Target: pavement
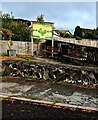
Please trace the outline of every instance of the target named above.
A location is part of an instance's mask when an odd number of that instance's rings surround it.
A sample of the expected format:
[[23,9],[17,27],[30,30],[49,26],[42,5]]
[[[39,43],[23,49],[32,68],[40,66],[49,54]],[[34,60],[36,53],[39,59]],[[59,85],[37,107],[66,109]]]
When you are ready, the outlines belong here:
[[79,88],[78,86],[66,85],[62,85],[45,81],[37,81],[28,80],[20,78],[2,78],[2,81],[0,81],[0,98],[7,98],[19,99],[23,100],[32,101],[33,99],[33,103],[35,101],[39,102],[37,101],[43,102],[49,104],[54,104],[58,106],[62,106],[77,107],[83,109],[98,111],[98,90],[94,89],[86,88]]
[[[54,104],[58,106],[66,106],[83,109],[98,111],[98,89],[86,88],[81,88],[77,86],[67,85],[62,85],[45,81],[37,81],[28,80],[21,78],[2,78],[0,81],[0,98],[10,98],[24,100],[29,101],[33,101],[50,104]],[[53,63],[54,65],[54,60],[50,59],[40,58],[37,57],[34,59],[42,62],[46,62]],[[8,58],[10,57],[8,57],[4,58],[3,56],[3,61],[4,60],[8,60],[12,59],[16,60],[17,58],[15,57]],[[59,64],[59,62],[55,61],[55,64]],[[23,58],[20,60],[24,60]],[[1,60],[2,58],[2,57],[0,57]],[[18,60],[20,59],[19,57]]]

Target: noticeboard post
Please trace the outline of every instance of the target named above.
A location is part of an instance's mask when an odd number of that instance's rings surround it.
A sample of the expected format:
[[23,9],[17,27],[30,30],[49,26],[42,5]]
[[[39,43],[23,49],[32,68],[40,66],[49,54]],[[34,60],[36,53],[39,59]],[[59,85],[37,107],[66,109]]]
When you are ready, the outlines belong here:
[[52,42],[52,58],[53,56],[53,49],[54,45],[53,34],[53,29],[54,25],[53,27],[54,23],[46,22],[42,22],[32,21],[32,31],[33,29],[32,38],[32,55],[33,53],[33,38],[40,40],[38,41],[43,40],[51,40]]

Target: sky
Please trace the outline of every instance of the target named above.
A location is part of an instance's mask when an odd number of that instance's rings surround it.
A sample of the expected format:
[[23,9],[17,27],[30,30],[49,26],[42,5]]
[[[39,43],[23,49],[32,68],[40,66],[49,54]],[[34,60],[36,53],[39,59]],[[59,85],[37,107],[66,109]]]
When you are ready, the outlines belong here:
[[56,30],[57,29],[69,30],[73,33],[75,29],[75,28],[78,24],[81,28],[87,28],[92,29],[96,28],[96,2],[2,2],[2,11],[5,13],[9,13],[13,12],[13,14],[12,14],[15,18],[19,18],[28,20],[35,21],[38,15],[39,17],[42,13],[44,16],[44,18],[46,22],[54,22],[54,26]]

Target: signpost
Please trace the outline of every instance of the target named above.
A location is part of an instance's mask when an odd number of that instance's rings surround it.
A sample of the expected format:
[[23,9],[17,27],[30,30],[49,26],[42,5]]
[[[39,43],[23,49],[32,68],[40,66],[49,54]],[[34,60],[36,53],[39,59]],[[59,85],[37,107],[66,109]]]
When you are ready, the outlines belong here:
[[52,42],[52,58],[53,56],[53,50],[54,46],[53,33],[53,24],[55,23],[46,22],[42,22],[32,21],[32,31],[33,29],[32,38],[32,56],[33,54],[33,40],[34,38],[40,40],[38,41],[43,40],[51,40]]
[[33,23],[33,38],[40,39],[52,40],[52,28],[51,24],[43,23],[44,24],[40,23]]
[[32,49],[31,53],[32,51],[32,57],[34,54],[33,50],[34,46],[33,38],[32,29],[33,31],[32,27],[32,23],[31,21],[31,26],[29,26],[31,31],[31,51]]

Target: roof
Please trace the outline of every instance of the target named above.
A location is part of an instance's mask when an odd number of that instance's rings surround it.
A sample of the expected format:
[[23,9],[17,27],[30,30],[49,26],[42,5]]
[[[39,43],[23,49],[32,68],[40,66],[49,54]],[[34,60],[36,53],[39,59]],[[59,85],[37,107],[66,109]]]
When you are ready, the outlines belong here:
[[55,32],[59,34],[69,32],[71,35],[72,33],[68,30],[54,30]]
[[95,31],[95,29],[91,29],[85,28],[81,28],[83,32],[88,33]]
[[34,21],[30,21],[33,23],[38,23],[45,24],[49,23],[47,24],[52,24],[53,26],[54,22],[46,22]]
[[55,31],[53,31],[53,34],[59,36],[59,34]]
[[[31,25],[31,21],[18,18],[14,18],[13,21],[22,22],[24,22],[28,24],[29,27]],[[13,19],[8,19],[11,20]]]

